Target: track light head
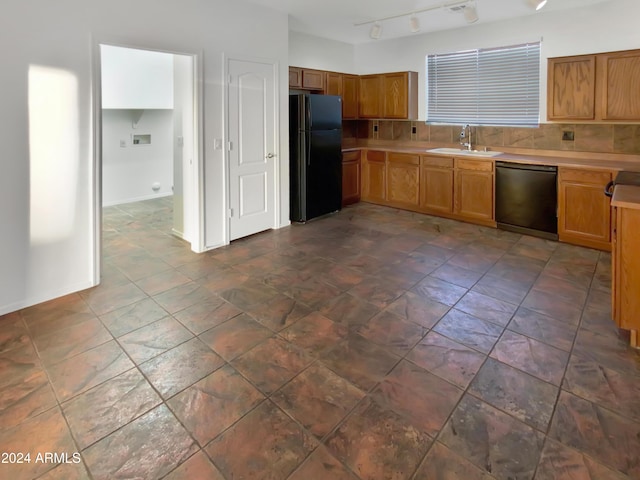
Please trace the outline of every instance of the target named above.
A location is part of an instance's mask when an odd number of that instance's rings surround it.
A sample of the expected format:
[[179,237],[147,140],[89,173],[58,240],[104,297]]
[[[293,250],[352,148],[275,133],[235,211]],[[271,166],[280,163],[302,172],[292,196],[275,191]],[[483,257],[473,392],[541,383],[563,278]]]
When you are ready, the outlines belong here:
[[382,31],[382,25],[378,22],[377,22],[372,25],[370,32],[370,38],[374,39],[376,40],[380,38]]
[[467,23],[475,23],[479,18],[475,6],[470,4],[468,4],[464,6],[464,12],[463,10],[464,17]]
[[420,31],[420,24],[418,18],[414,16],[412,16],[409,22],[410,30],[412,33],[416,33]]
[[530,6],[536,10],[539,10],[543,8],[547,2],[547,0],[528,0],[527,2]]

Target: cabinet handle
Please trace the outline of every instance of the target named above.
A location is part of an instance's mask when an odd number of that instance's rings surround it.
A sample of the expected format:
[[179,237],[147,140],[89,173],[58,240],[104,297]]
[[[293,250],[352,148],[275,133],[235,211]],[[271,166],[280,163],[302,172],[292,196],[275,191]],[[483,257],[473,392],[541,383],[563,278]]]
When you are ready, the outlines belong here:
[[612,197],[613,193],[612,187],[614,186],[614,181],[612,180],[613,181],[609,181],[605,187],[604,192],[605,196],[609,197],[610,198]]

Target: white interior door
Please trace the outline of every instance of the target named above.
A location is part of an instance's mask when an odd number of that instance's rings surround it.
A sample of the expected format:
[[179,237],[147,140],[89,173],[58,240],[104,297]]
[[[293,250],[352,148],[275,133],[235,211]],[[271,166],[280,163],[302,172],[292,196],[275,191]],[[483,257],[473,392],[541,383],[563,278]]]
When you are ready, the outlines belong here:
[[230,59],[228,64],[229,82],[228,97],[230,151],[229,152],[229,197],[230,212],[229,233],[230,241],[275,227],[275,211],[276,117],[275,64],[235,60]]

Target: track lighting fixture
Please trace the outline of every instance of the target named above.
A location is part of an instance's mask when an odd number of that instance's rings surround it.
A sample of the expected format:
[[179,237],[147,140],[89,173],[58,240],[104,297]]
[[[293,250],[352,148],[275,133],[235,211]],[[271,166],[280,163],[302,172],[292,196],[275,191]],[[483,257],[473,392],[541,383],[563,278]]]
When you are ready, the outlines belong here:
[[[444,9],[456,13],[462,13],[467,23],[474,23],[479,20],[475,0],[454,0],[441,4],[428,7],[421,9],[388,16],[380,18],[354,23],[354,26],[359,26],[372,24],[369,34],[370,38],[377,40],[380,38],[382,31],[382,26],[381,22],[404,17],[410,17],[409,24],[409,28],[412,33],[416,33],[421,29],[419,20],[415,14],[431,11]],[[546,0],[534,0],[538,3],[546,4]],[[526,0],[529,2],[535,1],[533,0]]]
[[475,23],[479,18],[475,6],[470,4],[468,4],[464,6],[463,14],[466,21],[468,24]]
[[379,39],[382,31],[382,26],[379,22],[375,22],[372,26],[369,34],[371,38],[376,40]]
[[535,8],[535,10],[539,10],[543,8],[547,2],[547,0],[527,0],[527,3],[533,8]]
[[409,22],[410,30],[412,33],[416,33],[420,31],[420,24],[418,18],[414,16],[412,16]]

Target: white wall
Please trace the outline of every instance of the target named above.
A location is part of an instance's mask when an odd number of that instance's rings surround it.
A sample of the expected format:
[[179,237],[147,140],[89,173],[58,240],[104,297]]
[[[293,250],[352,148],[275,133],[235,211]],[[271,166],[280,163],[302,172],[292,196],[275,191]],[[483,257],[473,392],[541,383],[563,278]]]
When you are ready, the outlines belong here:
[[[173,110],[161,110],[155,109],[143,110],[105,109],[102,115],[102,150],[103,154],[102,163],[103,206],[107,206],[171,195],[173,183]],[[133,135],[151,135],[151,143],[147,145],[134,145],[132,141]],[[119,146],[121,141],[126,142],[126,147]],[[156,183],[160,185],[156,191],[153,187]],[[132,126],[137,120],[137,128]]]
[[173,55],[160,52],[117,47],[108,45],[101,45],[102,108],[139,109],[147,109],[151,108],[168,109],[173,108]]
[[[541,69],[541,91],[546,92],[546,58],[551,57],[640,48],[640,0],[611,0],[602,3],[567,11],[555,12],[541,11],[523,18],[484,24],[468,25],[455,30],[413,35],[394,40],[381,40],[352,46],[297,32],[290,32],[290,52],[289,57],[291,65],[360,74],[411,70],[419,72],[419,118],[425,120],[425,74],[425,55],[432,53],[441,53],[469,49],[511,45],[543,39]],[[541,94],[541,119],[546,118],[546,96]],[[353,55],[353,66],[349,65],[348,58]]]
[[[546,58],[551,57],[640,48],[640,29],[637,22],[640,17],[640,2],[636,0],[613,0],[569,11],[553,12],[541,12],[517,19],[484,24],[470,25],[460,29],[406,37],[395,40],[379,41],[356,46],[355,53],[357,74],[410,70],[419,72],[419,118],[425,120],[425,55],[432,53],[441,53],[469,49],[510,45],[543,39],[541,54],[541,92],[546,92]],[[541,95],[540,118],[546,119],[546,95]]]
[[174,55],[174,95],[173,128],[174,148],[173,153],[174,171],[173,232],[186,240],[191,241],[192,235],[191,229],[193,220],[191,209],[185,213],[184,204],[193,205],[193,185],[192,166],[195,158],[194,149],[195,139],[194,135],[193,80],[193,58],[185,55]]
[[[0,57],[2,61],[2,88],[0,92],[0,142],[3,152],[0,168],[0,224],[2,228],[0,255],[0,314],[88,287],[94,284],[94,208],[95,186],[93,182],[94,66],[98,43],[202,55],[204,104],[204,148],[205,196],[209,238],[204,241],[210,245],[224,243],[224,152],[213,149],[213,138],[223,138],[223,55],[268,58],[280,62],[280,153],[282,185],[288,185],[288,74],[288,20],[286,14],[226,0],[129,0],[64,0],[53,2],[49,0],[4,0],[0,20]],[[281,191],[281,225],[288,222],[288,190]]]
[[303,67],[334,71],[345,73],[355,73],[355,49],[353,45],[320,37],[308,35],[290,30],[289,35],[289,65]]

